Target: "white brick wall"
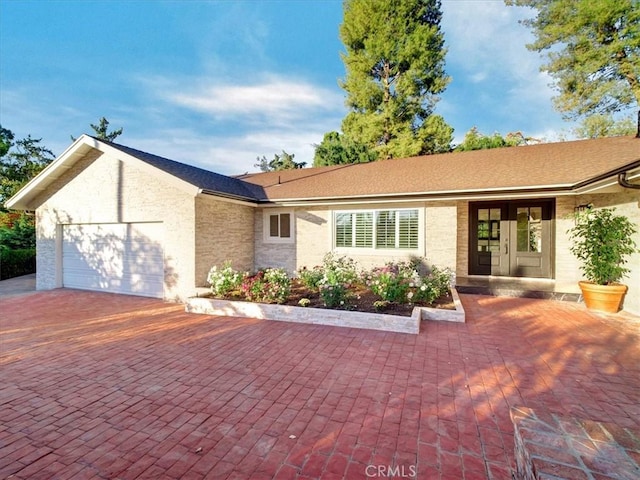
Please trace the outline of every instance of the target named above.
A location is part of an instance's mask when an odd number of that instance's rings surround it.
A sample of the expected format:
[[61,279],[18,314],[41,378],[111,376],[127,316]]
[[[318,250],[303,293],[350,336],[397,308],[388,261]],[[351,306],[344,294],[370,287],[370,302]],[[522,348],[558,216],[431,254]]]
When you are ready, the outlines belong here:
[[[255,255],[254,270],[265,268],[282,268],[287,271],[289,275],[293,275],[297,268],[296,243],[269,243],[264,241],[264,214],[272,209],[262,208],[256,211],[254,221],[254,235]],[[296,217],[297,213],[294,209],[289,209],[294,216],[292,235],[295,240],[299,223]],[[282,213],[288,210],[279,208],[278,212]],[[302,241],[298,238],[298,244]]]
[[114,223],[159,221],[164,223],[164,239],[160,240],[164,249],[165,267],[165,298],[173,300],[183,299],[192,294],[195,286],[194,273],[194,237],[195,221],[193,196],[143,171],[128,163],[124,163],[105,154],[99,155],[93,154],[82,159],[64,175],[53,183],[36,201],[38,263],[37,268],[37,289],[49,289],[62,286],[61,273],[61,224],[76,223]]
[[[556,291],[580,291],[577,282],[584,278],[580,270],[578,261],[569,251],[570,245],[567,230],[574,225],[573,216],[574,206],[592,203],[594,208],[615,208],[617,214],[627,216],[637,227],[639,231],[635,236],[635,242],[640,248],[640,191],[617,187],[611,193],[592,195],[586,195],[575,197],[558,199],[556,209]],[[631,269],[630,275],[621,281],[629,287],[629,289],[625,298],[624,309],[635,314],[640,314],[640,253],[637,253],[628,258],[627,267]]]
[[244,271],[254,271],[254,221],[255,207],[243,205],[234,202],[224,201],[206,195],[196,196],[196,222],[195,257],[196,281],[198,286],[207,286],[206,279],[208,273],[212,266],[222,266],[225,261],[230,261],[235,270]]
[[341,205],[333,209],[329,207],[295,208],[296,245],[265,244],[262,239],[263,224],[261,212],[269,209],[260,210],[256,216],[256,268],[271,266],[280,266],[292,272],[304,266],[311,267],[321,264],[324,255],[332,249],[332,215],[334,210],[383,209],[388,208],[419,208],[428,222],[421,249],[416,252],[391,251],[379,252],[360,252],[355,249],[338,253],[353,258],[364,268],[383,265],[389,261],[402,261],[417,256],[426,257],[430,263],[443,267],[455,268],[456,248],[456,203],[419,202],[408,204]]

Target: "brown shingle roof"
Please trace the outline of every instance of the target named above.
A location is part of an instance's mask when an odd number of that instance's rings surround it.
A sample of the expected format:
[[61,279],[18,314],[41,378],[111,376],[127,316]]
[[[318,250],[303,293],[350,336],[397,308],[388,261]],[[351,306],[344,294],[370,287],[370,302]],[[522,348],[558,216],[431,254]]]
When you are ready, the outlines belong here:
[[340,198],[400,195],[434,195],[446,193],[487,192],[498,190],[521,190],[568,189],[606,174],[612,174],[623,167],[640,167],[640,139],[633,137],[610,137],[606,138],[434,155],[390,160],[369,163],[293,170],[244,175],[237,177],[247,182],[263,187],[267,200],[278,201],[304,199],[336,199]]

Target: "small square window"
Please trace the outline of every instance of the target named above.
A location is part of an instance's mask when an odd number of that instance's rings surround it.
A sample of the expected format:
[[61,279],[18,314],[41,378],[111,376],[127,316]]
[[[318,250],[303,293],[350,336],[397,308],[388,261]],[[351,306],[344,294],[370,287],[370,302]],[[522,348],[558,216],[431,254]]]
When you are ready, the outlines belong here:
[[292,234],[293,228],[293,215],[289,212],[265,212],[264,220],[264,226],[265,230],[264,241],[268,243],[288,243],[293,242]]

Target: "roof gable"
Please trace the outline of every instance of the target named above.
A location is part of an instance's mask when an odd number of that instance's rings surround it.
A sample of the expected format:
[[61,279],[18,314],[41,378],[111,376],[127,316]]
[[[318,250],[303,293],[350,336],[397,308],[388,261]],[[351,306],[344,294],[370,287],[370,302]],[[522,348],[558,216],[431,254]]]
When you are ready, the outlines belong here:
[[101,141],[112,147],[190,184],[199,188],[207,193],[223,195],[243,200],[254,201],[262,196],[263,190],[261,186],[245,182],[233,177],[227,176],[145,152],[114,143]]
[[50,185],[59,178],[81,159],[93,152],[105,153],[124,162],[133,162],[152,173],[158,174],[162,176],[173,185],[193,195],[201,192],[239,200],[255,202],[263,188],[236,179],[172,160],[86,135],[82,135],[69,147],[49,165],[6,202],[7,208],[28,210],[34,208],[30,203]]

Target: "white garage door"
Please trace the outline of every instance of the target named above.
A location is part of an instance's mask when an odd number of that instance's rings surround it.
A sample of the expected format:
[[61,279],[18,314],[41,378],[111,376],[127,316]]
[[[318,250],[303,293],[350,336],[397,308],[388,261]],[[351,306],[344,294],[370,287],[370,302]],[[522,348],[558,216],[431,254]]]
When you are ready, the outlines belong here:
[[163,298],[164,273],[163,246],[163,232],[162,223],[121,223],[119,224],[76,224],[63,226],[63,283],[65,287]]

